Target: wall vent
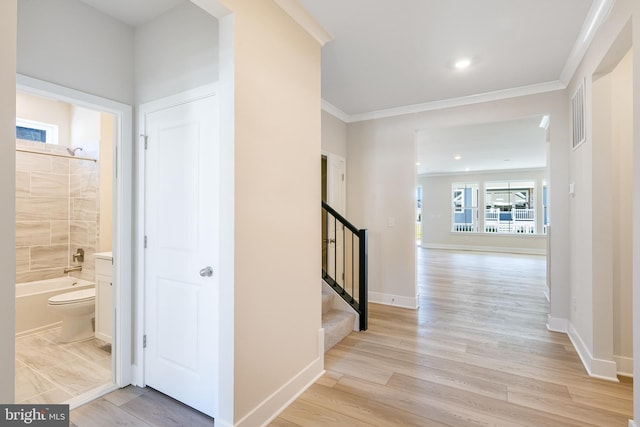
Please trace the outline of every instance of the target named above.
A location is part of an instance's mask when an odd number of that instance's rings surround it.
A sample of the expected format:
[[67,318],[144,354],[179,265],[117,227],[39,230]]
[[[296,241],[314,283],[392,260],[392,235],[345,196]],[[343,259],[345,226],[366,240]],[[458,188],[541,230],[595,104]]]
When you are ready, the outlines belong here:
[[576,148],[585,141],[585,84],[583,80],[571,99],[572,117],[572,147]]

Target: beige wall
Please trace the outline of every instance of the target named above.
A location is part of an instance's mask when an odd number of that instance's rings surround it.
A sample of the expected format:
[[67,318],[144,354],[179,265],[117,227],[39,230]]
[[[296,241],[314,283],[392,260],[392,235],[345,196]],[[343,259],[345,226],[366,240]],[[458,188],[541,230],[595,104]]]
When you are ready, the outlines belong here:
[[491,181],[516,181],[531,180],[535,182],[536,212],[539,231],[542,227],[542,189],[543,183],[546,179],[546,169],[524,171],[475,173],[460,175],[423,176],[418,178],[418,185],[422,185],[423,189],[422,230],[422,246],[436,248],[453,248],[545,254],[546,248],[546,235],[518,235],[487,233],[455,233],[451,231],[452,223],[452,211],[451,192],[453,183],[478,183],[480,193],[479,204],[482,205],[484,187],[484,183]]
[[234,12],[235,26],[235,276],[235,421],[242,420],[280,388],[288,385],[315,364],[319,357],[319,331],[321,323],[319,262],[320,258],[320,212],[318,208],[320,197],[321,116],[320,111],[320,45],[272,1],[225,1]]
[[16,116],[19,118],[58,125],[58,144],[64,146],[70,145],[70,132],[71,112],[70,105],[65,103],[46,99],[44,98],[22,93],[16,93]]
[[0,73],[0,237],[0,257],[2,264],[0,271],[0,343],[0,402],[14,403],[15,365],[15,211],[15,130],[16,100],[15,96],[16,80],[15,74],[16,66],[17,0],[8,0],[0,3]]

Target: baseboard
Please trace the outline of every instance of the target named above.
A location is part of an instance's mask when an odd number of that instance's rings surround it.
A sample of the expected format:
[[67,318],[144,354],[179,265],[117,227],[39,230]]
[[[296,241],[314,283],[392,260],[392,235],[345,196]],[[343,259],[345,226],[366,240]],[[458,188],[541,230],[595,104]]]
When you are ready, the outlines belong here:
[[614,359],[616,363],[618,376],[619,375],[626,377],[633,378],[633,358],[620,356],[615,356],[614,354]]
[[553,332],[568,333],[568,320],[563,318],[555,318],[548,314],[547,327],[548,330]]
[[589,376],[614,382],[619,382],[617,375],[617,367],[615,361],[611,361],[594,358],[590,351],[573,325],[570,322],[568,335],[582,362]]
[[285,409],[324,374],[324,340],[323,329],[320,329],[319,338],[319,354],[317,358],[300,372],[261,403],[253,410],[234,425],[237,427],[267,426]]
[[506,253],[511,253],[533,255],[546,255],[546,249],[525,248],[513,247],[478,246],[462,245],[438,244],[422,243],[421,248],[432,249],[454,250],[465,251],[493,252]]
[[640,427],[640,424],[637,423],[633,420],[629,420],[628,425],[628,427]]
[[416,310],[419,306],[418,301],[418,295],[414,297],[408,297],[382,293],[369,291],[369,302],[374,303],[405,308],[412,309]]

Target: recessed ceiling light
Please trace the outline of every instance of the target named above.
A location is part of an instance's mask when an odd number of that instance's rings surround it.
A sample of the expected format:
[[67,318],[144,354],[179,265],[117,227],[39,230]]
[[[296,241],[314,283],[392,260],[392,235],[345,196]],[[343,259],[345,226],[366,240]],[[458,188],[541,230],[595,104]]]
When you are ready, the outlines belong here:
[[455,60],[454,67],[459,70],[460,70],[468,68],[471,64],[471,59],[467,58],[462,58],[456,61]]
[[455,161],[456,160],[460,160],[462,157],[459,155],[455,155],[457,156],[454,156]]
[[465,168],[465,172],[469,172],[471,170],[469,168]]
[[420,166],[422,164],[420,162],[416,162],[416,166]]

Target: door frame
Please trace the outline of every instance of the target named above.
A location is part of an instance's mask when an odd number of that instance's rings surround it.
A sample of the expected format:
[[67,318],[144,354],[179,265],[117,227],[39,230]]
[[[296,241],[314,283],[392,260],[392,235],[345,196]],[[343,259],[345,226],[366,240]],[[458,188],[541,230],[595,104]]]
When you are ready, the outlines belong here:
[[114,168],[113,203],[113,253],[114,265],[113,278],[117,285],[114,290],[114,327],[112,367],[112,377],[115,383],[112,387],[102,388],[96,391],[96,395],[72,401],[70,406],[73,408],[92,400],[111,390],[131,384],[132,374],[131,354],[132,316],[131,309],[120,309],[126,307],[131,307],[132,249],[132,205],[133,183],[132,140],[133,118],[131,106],[104,98],[22,75],[16,74],[16,90],[34,95],[47,97],[75,105],[113,114],[117,126],[113,149]]
[[147,385],[144,376],[145,367],[144,348],[145,318],[145,303],[146,299],[144,286],[146,274],[145,265],[145,251],[144,242],[146,233],[145,226],[146,200],[146,169],[145,146],[146,116],[151,113],[173,107],[210,96],[218,96],[220,84],[212,83],[203,86],[139,105],[137,126],[138,142],[136,150],[137,157],[136,170],[136,186],[137,190],[136,205],[136,243],[135,247],[137,268],[135,292],[135,322],[137,326],[134,335],[134,349],[136,356],[136,362],[133,366],[132,380],[133,384],[143,387]]

